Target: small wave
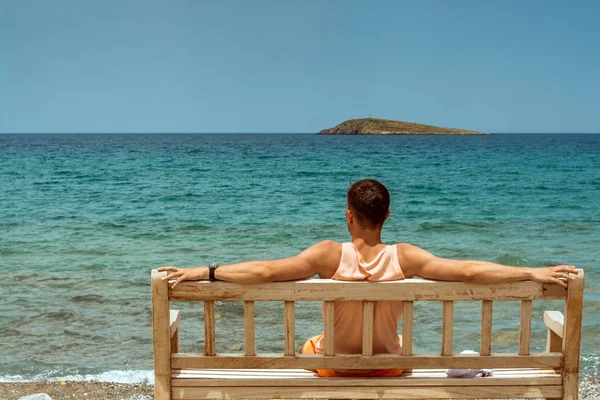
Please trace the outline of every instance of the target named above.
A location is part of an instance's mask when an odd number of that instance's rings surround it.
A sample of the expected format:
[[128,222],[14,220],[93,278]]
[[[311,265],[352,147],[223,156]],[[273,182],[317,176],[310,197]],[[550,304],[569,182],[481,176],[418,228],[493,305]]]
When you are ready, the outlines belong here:
[[154,374],[153,370],[113,370],[95,374],[83,374],[61,375],[60,372],[54,371],[38,374],[30,377],[19,375],[8,375],[0,376],[0,382],[24,382],[69,381],[102,382],[134,384],[154,384]]
[[522,257],[517,256],[509,254],[505,254],[498,257],[494,260],[497,263],[507,265],[517,265],[526,266],[533,265],[531,261]]
[[66,254],[83,255],[88,255],[92,256],[94,255],[99,256],[103,256],[107,254],[107,252],[102,250],[94,249],[70,249],[68,248],[64,250],[65,255]]
[[122,224],[113,222],[98,222],[94,225],[101,227],[112,228],[126,228],[127,226],[126,224]]
[[67,310],[61,310],[59,311],[55,311],[45,314],[46,318],[52,320],[62,321],[66,320],[75,316],[75,313],[71,311]]
[[0,248],[0,256],[9,256],[14,255],[25,254],[29,253],[29,250],[27,249],[20,250],[12,248]]
[[104,303],[105,299],[102,296],[94,294],[89,294],[85,295],[80,295],[72,297],[71,300],[75,302],[87,302]]
[[321,170],[317,171],[311,171],[301,170],[296,172],[296,175],[302,177],[311,177],[326,176],[330,176],[335,175],[336,171],[327,170],[325,171]]

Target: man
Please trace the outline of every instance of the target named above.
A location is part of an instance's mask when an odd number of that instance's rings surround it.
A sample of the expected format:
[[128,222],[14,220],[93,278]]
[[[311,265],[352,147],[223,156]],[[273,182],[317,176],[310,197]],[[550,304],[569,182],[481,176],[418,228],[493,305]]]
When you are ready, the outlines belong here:
[[[170,271],[169,275],[162,279],[176,279],[173,288],[185,280],[214,279],[239,283],[261,283],[305,279],[316,275],[325,279],[381,281],[406,279],[416,276],[435,280],[471,282],[485,284],[530,280],[546,283],[555,283],[566,287],[568,280],[572,280],[577,271],[573,266],[564,265],[542,268],[531,268],[507,266],[484,261],[448,259],[437,257],[418,247],[405,243],[386,245],[381,241],[382,226],[389,216],[390,195],[384,185],[372,179],[366,179],[354,183],[348,191],[346,212],[347,226],[352,238],[352,242],[342,244],[329,240],[317,243],[295,256],[283,259],[266,261],[251,261],[228,265],[183,269],[171,266],[159,268],[159,271]],[[335,352],[339,354],[360,354],[362,345],[362,310],[360,302],[336,302],[334,330]],[[374,353],[401,353],[401,340],[397,334],[397,325],[402,313],[401,302],[382,302],[376,302],[374,322]],[[309,340],[302,348],[302,353],[322,353],[322,334]],[[398,376],[403,370],[378,370],[374,371],[358,371],[361,376]],[[354,375],[357,371],[337,371],[317,370],[318,374],[326,376]]]

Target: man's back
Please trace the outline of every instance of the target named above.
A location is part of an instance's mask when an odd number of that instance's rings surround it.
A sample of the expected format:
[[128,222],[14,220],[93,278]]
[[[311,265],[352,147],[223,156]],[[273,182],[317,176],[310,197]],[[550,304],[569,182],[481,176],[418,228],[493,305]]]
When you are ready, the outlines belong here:
[[[357,247],[351,242],[342,244],[342,250],[339,265],[335,273],[331,278],[335,280],[354,281],[370,281],[374,282],[404,279],[404,275],[399,264],[396,246],[384,245],[372,259],[365,259]],[[360,354],[362,350],[362,321],[363,307],[362,302],[352,302],[336,302],[334,311],[335,353],[340,354]],[[375,303],[374,314],[374,331],[373,352],[382,354],[391,353],[401,353],[401,346],[397,331],[398,322],[402,314],[402,302],[381,301]],[[325,345],[319,340],[316,347],[317,353],[322,353]]]

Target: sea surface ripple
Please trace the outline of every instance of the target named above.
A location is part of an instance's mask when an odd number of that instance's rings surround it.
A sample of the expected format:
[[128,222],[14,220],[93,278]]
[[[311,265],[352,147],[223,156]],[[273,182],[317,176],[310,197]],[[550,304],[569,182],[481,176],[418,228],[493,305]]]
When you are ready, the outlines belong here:
[[[411,242],[443,257],[488,260],[512,265],[539,266],[569,263],[587,270],[582,355],[584,375],[598,375],[600,335],[600,244],[600,135],[542,135],[346,137],[303,135],[0,135],[0,270],[5,282],[0,288],[0,380],[50,379],[65,376],[92,377],[113,376],[116,369],[124,378],[136,370],[146,380],[152,367],[149,270],[164,265],[191,266],[291,256],[321,239],[349,241],[344,214],[346,190],[351,182],[368,177],[382,181],[392,193],[391,215],[384,229],[384,242]],[[243,304],[221,303],[217,304],[217,351],[239,351],[243,345]],[[439,352],[441,340],[440,303],[416,305],[415,352]],[[283,351],[282,304],[257,303],[258,351]],[[493,347],[499,350],[518,349],[519,303],[502,301],[494,310]],[[454,349],[478,349],[480,305],[457,302]],[[182,303],[182,351],[197,351],[203,348],[202,309]],[[322,331],[318,304],[302,303],[297,310],[297,342]],[[552,302],[534,302],[532,351],[544,350],[543,310],[560,307]]]

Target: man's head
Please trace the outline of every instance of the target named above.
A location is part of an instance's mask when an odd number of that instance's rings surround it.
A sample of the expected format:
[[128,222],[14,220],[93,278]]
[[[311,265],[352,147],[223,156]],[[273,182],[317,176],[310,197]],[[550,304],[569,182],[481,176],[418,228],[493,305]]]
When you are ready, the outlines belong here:
[[390,194],[384,185],[377,181],[372,179],[363,179],[352,184],[347,193],[347,213],[349,225],[354,218],[360,227],[366,229],[380,229],[389,215]]

